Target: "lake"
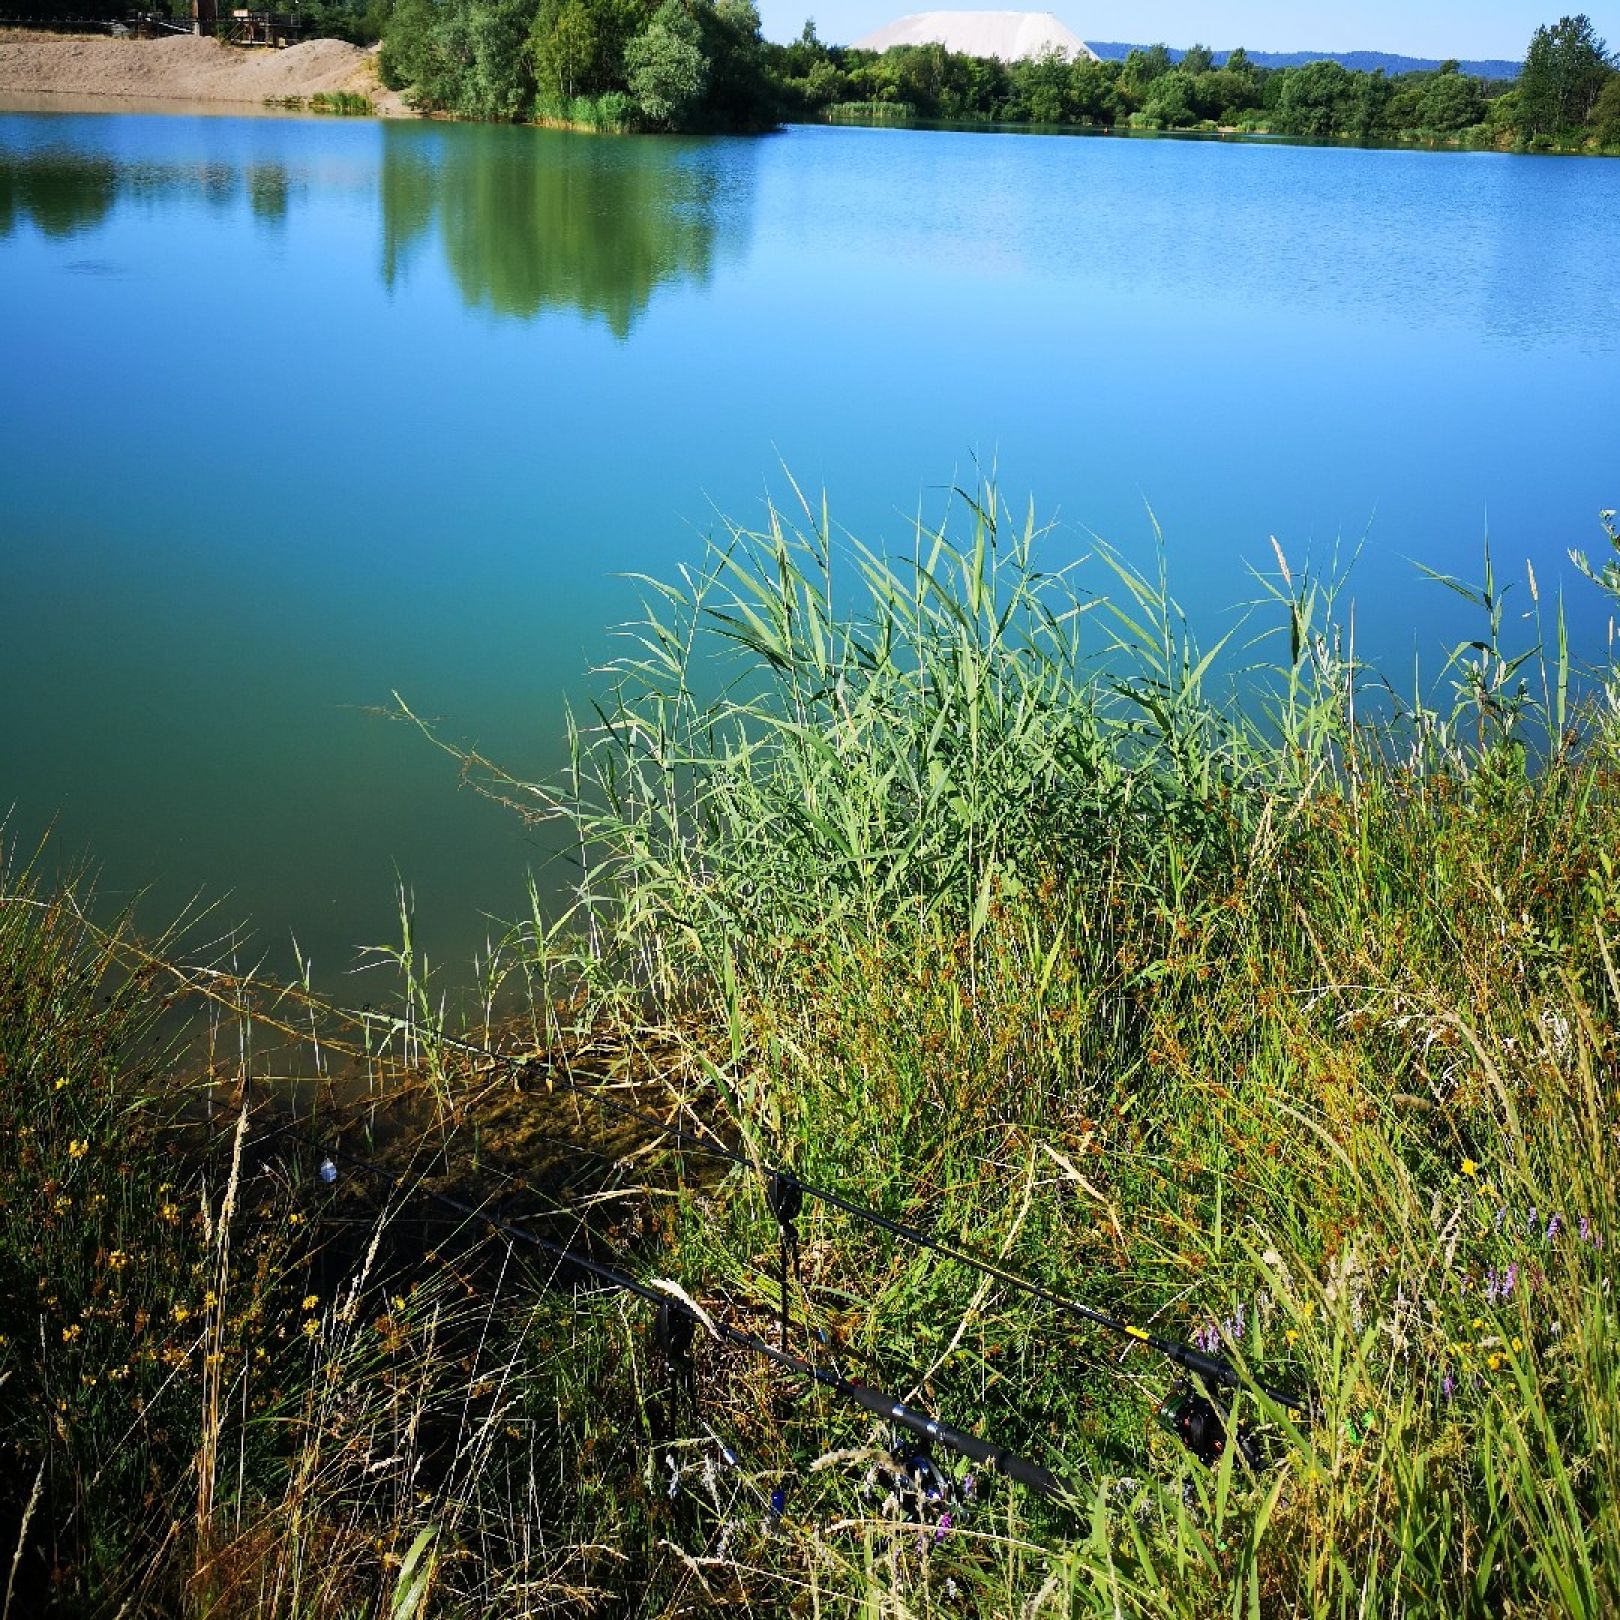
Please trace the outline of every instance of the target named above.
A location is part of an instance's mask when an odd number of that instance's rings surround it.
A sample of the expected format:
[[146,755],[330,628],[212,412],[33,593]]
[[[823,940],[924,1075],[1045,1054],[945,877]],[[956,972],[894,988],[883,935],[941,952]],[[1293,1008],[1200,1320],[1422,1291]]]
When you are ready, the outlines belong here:
[[637,599],[627,572],[665,575],[698,560],[719,513],[752,523],[788,480],[829,491],[835,518],[860,537],[903,549],[913,515],[943,513],[951,485],[994,463],[1008,499],[1059,520],[1050,560],[1081,557],[1094,532],[1145,558],[1162,524],[1175,588],[1207,634],[1225,627],[1279,540],[1295,565],[1356,549],[1357,646],[1405,683],[1477,624],[1412,562],[1476,578],[1487,532],[1501,574],[1566,586],[1576,652],[1602,655],[1606,614],[1566,554],[1602,544],[1595,513],[1620,503],[1620,162],[1171,139],[1080,138],[804,127],[763,139],[619,140],[525,129],[315,119],[0,111],[0,806],[22,851],[52,825],[51,861],[90,856],[108,902],[141,889],[151,924],[198,894],[280,968],[294,936],[328,984],[362,946],[396,937],[396,884],[413,891],[420,943],[459,980],[495,920],[519,914],[545,839],[457,783],[455,763],[380,709],[395,691],[447,733],[531,774],[562,759],[565,693],[581,704]]

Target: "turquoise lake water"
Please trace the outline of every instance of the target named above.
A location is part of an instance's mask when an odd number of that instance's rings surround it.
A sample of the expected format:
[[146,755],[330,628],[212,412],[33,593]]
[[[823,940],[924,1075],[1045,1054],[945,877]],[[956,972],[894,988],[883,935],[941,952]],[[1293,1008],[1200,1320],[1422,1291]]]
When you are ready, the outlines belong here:
[[1412,563],[1477,577],[1486,532],[1502,575],[1566,586],[1576,651],[1601,655],[1607,616],[1566,555],[1602,544],[1595,513],[1620,503],[1620,162],[1240,143],[804,128],[757,140],[614,140],[519,129],[296,119],[4,112],[0,126],[0,801],[23,848],[54,822],[53,860],[88,852],[109,898],[148,887],[152,923],[195,892],[281,966],[293,934],[328,982],[361,945],[393,938],[396,880],[414,890],[420,940],[458,978],[495,918],[515,915],[544,840],[457,784],[453,762],[375,711],[391,694],[523,773],[545,774],[562,757],[562,693],[581,699],[637,600],[626,571],[666,574],[697,560],[718,513],[753,522],[789,467],[857,535],[903,549],[913,513],[943,513],[949,487],[996,463],[1005,495],[1059,521],[1049,559],[1081,557],[1094,532],[1147,557],[1153,510],[1168,540],[1172,582],[1202,629],[1224,629],[1278,539],[1294,562],[1354,549],[1359,648],[1405,683],[1477,626],[1456,597],[1420,579]]

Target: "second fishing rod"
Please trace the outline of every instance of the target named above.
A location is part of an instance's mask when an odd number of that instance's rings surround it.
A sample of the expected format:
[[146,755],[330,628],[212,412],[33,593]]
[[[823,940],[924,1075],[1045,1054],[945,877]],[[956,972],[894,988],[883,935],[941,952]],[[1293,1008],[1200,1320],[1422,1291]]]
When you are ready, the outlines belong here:
[[797,1174],[791,1168],[773,1165],[730,1146],[709,1132],[688,1129],[604,1093],[605,1076],[589,1075],[583,1084],[571,1068],[562,1071],[542,1058],[511,1056],[435,1031],[443,1045],[583,1099],[652,1128],[689,1150],[735,1165],[761,1178],[768,1206],[782,1233],[782,1314],[785,1331],[787,1314],[787,1270],[797,1247],[796,1221],[804,1198],[811,1198],[913,1245],[955,1261],[1121,1339],[1143,1345],[1207,1385],[1212,1393],[1237,1390],[1249,1382],[1254,1390],[1297,1418],[1309,1419],[1310,1404],[1296,1396],[1246,1380],[1232,1362],[1059,1293],[966,1246],[937,1236]]

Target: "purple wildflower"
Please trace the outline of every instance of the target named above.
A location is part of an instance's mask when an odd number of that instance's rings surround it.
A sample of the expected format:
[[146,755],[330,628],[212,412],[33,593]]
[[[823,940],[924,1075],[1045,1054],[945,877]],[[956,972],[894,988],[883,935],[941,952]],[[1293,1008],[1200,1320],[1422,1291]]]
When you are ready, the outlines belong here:
[[1496,1209],[1493,1226],[1493,1230],[1499,1232],[1503,1225],[1507,1212],[1507,1206],[1501,1205]]
[[1538,1210],[1536,1206],[1531,1206],[1527,1221],[1527,1231],[1533,1233],[1538,1224]]
[[934,1539],[937,1544],[943,1541],[949,1533],[953,1525],[952,1515],[948,1512],[940,1514],[935,1530]]
[[1509,1265],[1503,1278],[1502,1287],[1502,1297],[1505,1299],[1511,1295],[1515,1289],[1519,1273],[1519,1265],[1517,1261],[1513,1261]]
[[1487,1303],[1494,1305],[1502,1294],[1502,1288],[1497,1273],[1494,1268],[1487,1272],[1485,1295]]
[[1550,1243],[1555,1241],[1562,1226],[1562,1216],[1555,1213],[1549,1220],[1546,1231],[1546,1240]]
[[971,1500],[976,1496],[977,1488],[976,1476],[970,1472],[963,1479],[961,1489],[964,1499]]
[[1583,1215],[1579,1221],[1578,1236],[1583,1243],[1590,1241],[1591,1226],[1589,1217]]
[[1455,1379],[1449,1367],[1444,1373],[1441,1384],[1442,1393],[1448,1401],[1453,1397],[1455,1388]]

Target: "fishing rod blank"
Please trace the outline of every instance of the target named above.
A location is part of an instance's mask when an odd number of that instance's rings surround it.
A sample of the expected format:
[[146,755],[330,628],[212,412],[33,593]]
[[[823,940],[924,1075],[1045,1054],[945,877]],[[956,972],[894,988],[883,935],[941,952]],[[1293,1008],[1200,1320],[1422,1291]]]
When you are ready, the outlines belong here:
[[876,1389],[772,1345],[753,1334],[707,1317],[675,1296],[641,1282],[614,1267],[489,1214],[449,1194],[422,1187],[408,1188],[401,1177],[336,1145],[326,1145],[300,1131],[282,1125],[266,1135],[291,1138],[331,1160],[340,1160],[408,1195],[428,1198],[509,1238],[551,1254],[613,1288],[637,1296],[662,1312],[677,1314],[706,1327],[719,1338],[831,1390],[867,1410],[924,1439],[940,1444],[1045,1496],[1061,1499],[1069,1494],[1055,1474],[1003,1446],[943,1422]]
[[[1146,1330],[1045,1287],[965,1247],[933,1237],[914,1226],[866,1206],[834,1190],[817,1185],[787,1169],[760,1164],[711,1137],[698,1134],[580,1084],[570,1074],[558,1082],[552,1069],[536,1059],[507,1058],[450,1037],[442,1037],[446,1043],[499,1063],[516,1066],[520,1071],[541,1073],[548,1087],[558,1087],[617,1113],[653,1127],[685,1146],[764,1176],[773,1213],[781,1201],[780,1189],[789,1187],[901,1239],[945,1256],[1090,1324],[1153,1349],[1178,1366],[1216,1387],[1237,1388],[1244,1382],[1233,1364],[1185,1343]],[[1307,1405],[1295,1397],[1256,1384],[1257,1391],[1296,1415],[1307,1416]]]

